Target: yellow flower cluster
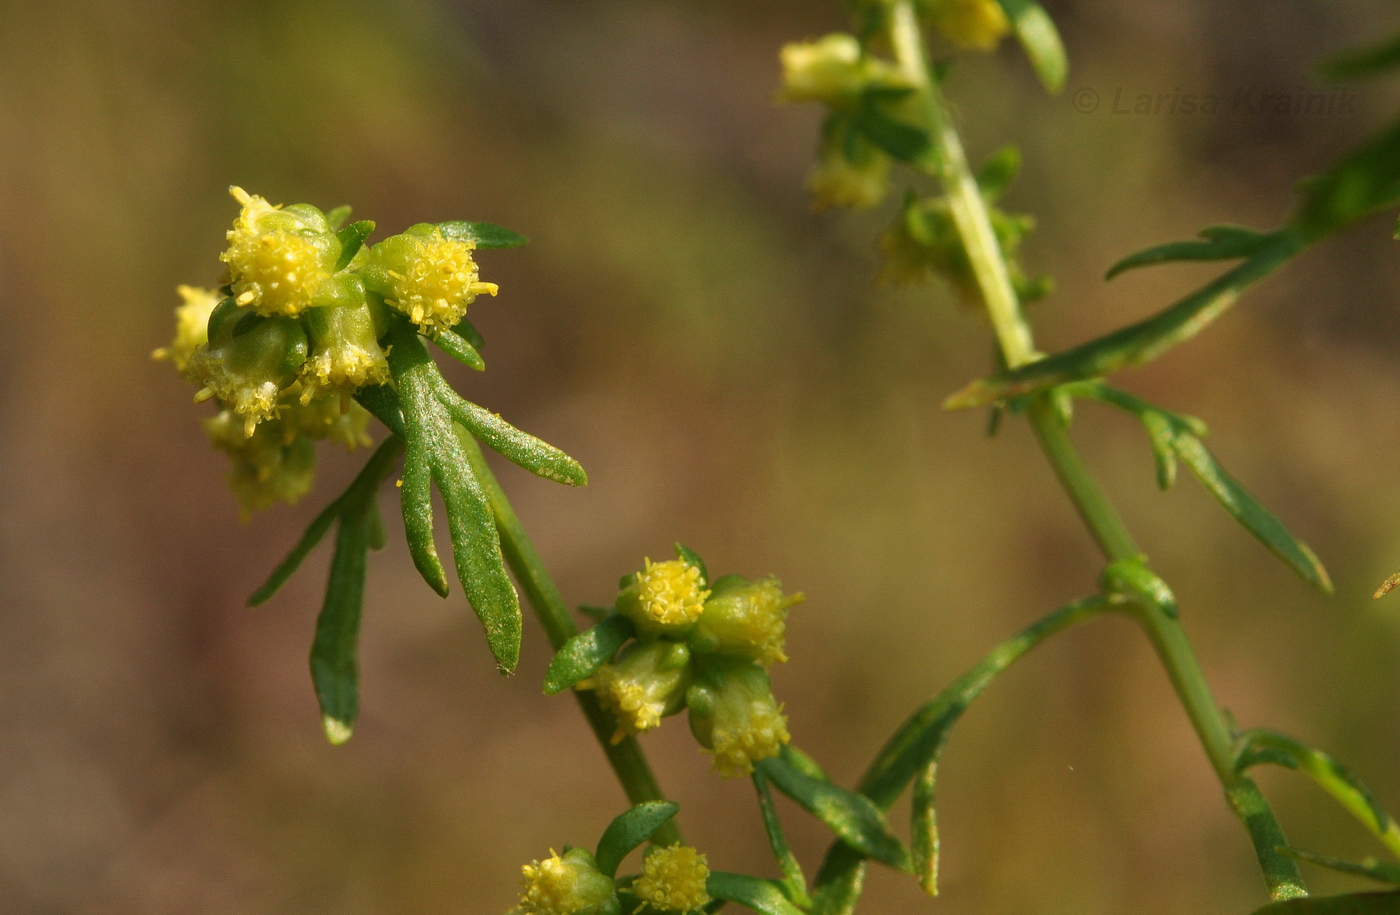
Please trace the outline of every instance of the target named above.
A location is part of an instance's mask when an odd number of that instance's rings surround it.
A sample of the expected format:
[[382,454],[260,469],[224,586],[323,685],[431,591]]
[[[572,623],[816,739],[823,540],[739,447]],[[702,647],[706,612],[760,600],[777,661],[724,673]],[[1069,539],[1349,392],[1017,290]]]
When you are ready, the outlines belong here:
[[615,745],[628,734],[642,732],[658,726],[663,717],[677,713],[683,706],[685,691],[689,683],[689,649],[683,644],[658,641],[648,644],[630,645],[617,660],[600,668],[591,679],[580,684],[580,688],[590,688],[596,691],[600,702],[617,720],[617,728],[611,740]]
[[692,847],[676,844],[669,847],[651,849],[644,860],[642,873],[632,885],[631,892],[643,903],[663,912],[686,913],[700,909],[712,901],[705,885],[709,875],[707,858]]
[[613,898],[615,889],[613,880],[600,872],[592,856],[584,849],[568,849],[562,857],[551,849],[551,856],[543,861],[535,861],[522,867],[522,891],[518,909],[526,915],[591,915]]
[[471,242],[445,237],[439,228],[424,223],[379,244],[372,250],[365,274],[367,284],[371,290],[382,295],[386,304],[404,314],[423,330],[452,327],[465,316],[468,307],[479,294],[497,295],[498,285],[479,281],[479,269],[473,259],[475,245]]
[[305,208],[285,210],[271,205],[262,197],[249,194],[241,188],[233,187],[229,191],[243,207],[227,237],[229,247],[220,257],[229,266],[229,283],[236,303],[263,315],[297,315],[311,307],[323,283],[329,279],[342,248],[320,212]]
[[984,51],[994,50],[1002,38],[1008,33],[1010,25],[1002,6],[995,0],[935,0],[930,5],[929,13],[933,26],[948,40],[962,48]]

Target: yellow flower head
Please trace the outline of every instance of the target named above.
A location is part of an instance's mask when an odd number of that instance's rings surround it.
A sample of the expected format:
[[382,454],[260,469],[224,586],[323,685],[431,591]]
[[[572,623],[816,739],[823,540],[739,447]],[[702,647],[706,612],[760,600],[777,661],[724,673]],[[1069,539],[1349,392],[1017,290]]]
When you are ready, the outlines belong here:
[[321,299],[325,302],[307,312],[304,319],[311,345],[310,354],[301,371],[303,402],[309,402],[318,392],[327,391],[350,395],[362,387],[383,384],[390,380],[386,354],[377,341],[378,332],[372,311],[366,301],[364,286],[358,277],[346,273],[329,283]]
[[324,282],[330,277],[340,253],[340,244],[319,212],[308,206],[299,206],[284,210],[235,186],[229,190],[243,207],[227,237],[229,246],[220,258],[229,265],[230,282],[236,303],[264,315],[280,314],[294,316],[309,308]]
[[689,650],[685,645],[661,641],[646,644],[634,644],[628,647],[616,661],[602,666],[590,679],[579,686],[595,690],[600,702],[615,718],[618,727],[611,741],[616,744],[629,734],[641,732],[658,726],[662,718],[682,710],[689,679]]
[[716,653],[755,662],[765,667],[787,660],[784,649],[787,612],[789,608],[805,599],[802,594],[784,595],[778,580],[771,577],[752,583],[736,580],[729,586],[723,578],[717,585],[714,594],[706,603],[704,611],[687,641],[696,651]]
[[309,438],[278,423],[265,423],[250,436],[244,435],[243,418],[226,409],[203,423],[214,446],[227,454],[231,462],[227,483],[239,502],[243,519],[280,501],[293,504],[309,492],[314,479],[315,461],[315,445]]
[[[190,376],[204,387],[196,394],[196,402],[216,397],[220,402],[244,418],[246,435],[251,436],[257,424],[275,415],[281,392],[293,382],[307,355],[307,337],[299,322],[289,318],[264,318],[243,314],[236,308],[229,308],[230,314],[215,313],[211,318],[210,341],[195,353],[188,365]],[[243,327],[244,317],[253,319],[251,326]]]
[[518,909],[526,915],[591,915],[596,912],[613,897],[615,889],[613,880],[599,871],[593,858],[585,849],[568,849],[562,857],[551,850],[551,857],[522,866],[522,892]]
[[169,346],[155,350],[152,355],[156,360],[170,360],[179,372],[184,373],[190,360],[196,351],[207,343],[209,317],[221,299],[215,291],[184,285],[176,288],[184,303],[175,309],[176,323],[175,337]]
[[619,595],[617,606],[619,611],[630,618],[643,638],[658,635],[683,635],[701,615],[710,592],[703,588],[700,570],[681,559],[654,563],[647,558],[643,569]]
[[642,873],[631,887],[631,892],[646,905],[664,912],[685,913],[700,909],[711,901],[706,885],[709,870],[706,857],[695,849],[678,843],[669,847],[651,849],[644,860]]
[[767,675],[755,664],[737,663],[710,671],[703,682],[691,687],[686,696],[692,731],[702,746],[711,751],[715,769],[723,778],[752,774],[754,762],[777,755],[790,738],[782,711],[772,694]]
[[424,224],[375,244],[363,274],[367,287],[382,296],[387,304],[406,315],[424,330],[435,327],[450,328],[464,318],[468,306],[480,294],[497,295],[497,284],[479,282],[479,269],[473,258],[475,243],[447,237],[435,226]]
[[834,33],[815,41],[789,43],[782,48],[780,55],[783,71],[782,99],[793,102],[814,101],[837,107],[849,106],[871,85],[902,85],[897,70],[887,63],[864,55],[857,39],[849,34]]
[[952,43],[966,49],[988,51],[994,50],[1001,39],[1009,30],[1009,21],[998,0],[936,0],[931,5],[931,21],[935,28]]

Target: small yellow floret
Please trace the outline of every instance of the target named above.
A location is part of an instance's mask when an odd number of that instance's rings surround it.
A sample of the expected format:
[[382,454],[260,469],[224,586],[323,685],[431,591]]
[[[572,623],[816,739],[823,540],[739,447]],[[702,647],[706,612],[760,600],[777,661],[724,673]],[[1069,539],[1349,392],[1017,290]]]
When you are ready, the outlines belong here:
[[653,621],[667,627],[682,626],[694,622],[704,610],[704,602],[712,592],[701,587],[701,575],[699,569],[682,560],[675,560],[653,563],[647,558],[643,572],[638,574],[639,601],[643,613]]
[[992,51],[1011,28],[1006,14],[997,0],[938,0],[933,5],[931,13],[933,26],[951,42],[961,47],[973,50]]
[[783,99],[792,102],[813,101],[836,105],[854,99],[875,79],[883,80],[894,72],[877,61],[863,59],[860,45],[856,38],[848,34],[834,33],[815,41],[787,43],[779,52],[783,70]]
[[711,898],[706,887],[709,870],[706,856],[691,847],[676,844],[669,847],[652,849],[645,859],[642,873],[632,885],[631,892],[645,904],[661,911],[683,913],[699,909],[708,904]]
[[262,198],[235,187],[230,191],[243,207],[227,237],[229,246],[220,258],[229,265],[231,283],[236,303],[264,315],[279,314],[295,316],[311,306],[315,295],[332,271],[339,247],[333,235],[296,228],[296,219],[276,220],[281,211]]
[[641,732],[657,727],[662,718],[679,710],[689,681],[688,659],[689,653],[685,646],[658,641],[644,645],[638,644],[629,648],[614,662],[602,665],[591,678],[579,684],[579,688],[596,690],[600,704],[612,715],[618,724],[611,743],[617,744],[627,735]]
[[157,349],[151,354],[156,360],[170,360],[178,371],[185,372],[190,359],[199,348],[207,343],[209,317],[220,301],[218,294],[210,290],[184,285],[176,288],[184,303],[175,309],[176,323],[175,337],[169,346]]
[[770,696],[746,699],[747,707],[717,714],[712,736],[713,745],[712,754],[715,771],[723,778],[752,775],[754,762],[779,755],[781,748],[791,740],[781,708]]
[[562,857],[552,850],[550,858],[521,866],[523,888],[518,909],[527,915],[572,915],[585,911],[592,911],[613,894],[613,882],[591,865],[589,859],[572,851]]
[[479,281],[479,268],[473,259],[474,243],[445,238],[440,231],[428,236],[415,237],[417,251],[404,272],[393,271],[393,296],[385,298],[388,304],[408,315],[411,321],[425,329],[434,327],[451,328],[465,316],[468,306],[480,294],[497,295],[498,285]]
[[382,350],[371,351],[347,341],[341,341],[338,345],[311,355],[302,367],[300,376],[303,387],[302,403],[307,404],[322,389],[352,392],[362,387],[386,384],[389,379],[388,365]]

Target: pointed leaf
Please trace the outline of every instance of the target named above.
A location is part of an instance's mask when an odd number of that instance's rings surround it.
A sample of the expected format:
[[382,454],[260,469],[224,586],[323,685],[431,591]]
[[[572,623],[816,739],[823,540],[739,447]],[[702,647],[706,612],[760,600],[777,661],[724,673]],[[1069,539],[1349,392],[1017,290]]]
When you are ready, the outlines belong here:
[[1107,270],[1106,279],[1110,280],[1128,270],[1171,262],[1192,261],[1196,262],[1238,259],[1251,256],[1273,240],[1278,233],[1266,234],[1235,226],[1214,226],[1199,233],[1204,240],[1196,240],[1170,243],[1150,248],[1125,257]]
[[844,841],[863,854],[897,870],[908,872],[912,869],[909,854],[900,841],[888,831],[883,815],[870,799],[804,773],[778,757],[763,760],[758,766],[777,788],[824,822]]
[[354,395],[356,401],[378,419],[396,435],[403,438],[403,417],[399,397],[390,385],[379,385],[362,388]]
[[528,239],[516,232],[488,222],[471,222],[456,221],[437,224],[443,236],[456,240],[470,242],[480,249],[495,249],[520,247],[528,244]]
[[783,890],[788,899],[805,908],[810,906],[811,901],[807,893],[806,879],[801,866],[790,848],[774,805],[767,778],[761,770],[755,769],[752,775],[758,798],[761,815],[772,852],[784,875]]
[[1369,857],[1360,862],[1350,862],[1294,848],[1284,848],[1283,853],[1297,860],[1314,864],[1344,873],[1362,877],[1393,885],[1400,885],[1400,866]]
[[1312,897],[1293,899],[1272,903],[1256,910],[1252,915],[1395,915],[1400,912],[1400,892],[1383,892],[1379,893],[1362,893],[1323,897]]
[[404,463],[400,489],[402,510],[406,539],[414,564],[426,582],[442,597],[448,597],[449,589],[446,573],[439,557],[434,535],[433,511],[431,491],[431,471],[427,457],[419,447],[408,449]]
[[485,342],[483,337],[477,330],[469,319],[464,317],[457,324],[453,326],[452,330],[464,339],[479,351],[485,348]]
[[1400,65],[1400,34],[1379,44],[1337,55],[1325,61],[1320,68],[1323,75],[1333,80],[1346,80],[1371,76]]
[[803,911],[788,899],[777,882],[751,876],[722,872],[710,872],[706,886],[710,896],[744,906],[761,915],[804,915]]
[[938,877],[940,841],[937,827],[934,790],[936,777],[937,761],[932,759],[924,768],[915,780],[911,808],[911,851],[914,867],[914,872],[926,894],[932,897],[938,896]]
[[367,238],[375,230],[375,222],[367,220],[362,220],[345,227],[337,232],[337,237],[341,244],[341,252],[335,267],[336,271],[344,270],[350,263],[361,248]]
[[677,541],[675,548],[678,558],[699,570],[702,588],[711,588],[709,574],[704,560],[694,551]]
[[1270,550],[1302,578],[1324,593],[1331,594],[1333,587],[1326,569],[1308,546],[1295,538],[1280,521],[1266,510],[1219,465],[1198,437],[1188,434],[1178,434],[1174,441],[1175,451],[1222,506]]
[[329,226],[332,231],[338,231],[344,224],[350,216],[352,209],[349,205],[343,205],[337,207],[326,213],[326,219]]
[[546,674],[544,692],[548,695],[554,695],[591,676],[604,664],[611,660],[624,643],[636,633],[628,617],[616,613],[569,639],[554,656]]
[[582,467],[572,458],[559,449],[514,427],[495,414],[460,397],[444,385],[440,395],[443,403],[457,421],[481,441],[514,463],[535,474],[557,482],[578,486],[586,485],[587,476]]
[[478,371],[483,371],[486,367],[484,360],[474,345],[468,340],[453,330],[441,329],[430,337],[439,349],[471,368]]
[[674,816],[679,808],[677,804],[667,801],[648,801],[637,805],[614,819],[605,831],[599,842],[595,856],[599,869],[609,877],[615,877],[618,868],[627,855],[650,839],[652,835]]
[[324,603],[316,624],[316,632],[310,655],[310,668],[327,738],[333,744],[342,744],[350,738],[358,713],[358,672],[357,649],[366,573],[368,546],[367,513],[363,506],[341,520]]
[[998,0],[1010,20],[1013,28],[1042,85],[1050,94],[1057,94],[1063,88],[1068,72],[1068,61],[1061,39],[1052,19],[1042,6],[1032,0]]

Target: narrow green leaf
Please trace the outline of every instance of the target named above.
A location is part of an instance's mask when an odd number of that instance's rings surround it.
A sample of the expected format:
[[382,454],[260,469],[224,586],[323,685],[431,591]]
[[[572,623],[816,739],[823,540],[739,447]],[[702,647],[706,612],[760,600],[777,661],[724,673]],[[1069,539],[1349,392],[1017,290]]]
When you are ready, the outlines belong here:
[[895,120],[881,110],[876,104],[869,102],[851,118],[851,125],[874,145],[895,159],[907,163],[917,163],[930,153],[931,143],[927,133],[920,128]]
[[313,683],[322,713],[323,728],[331,744],[342,744],[351,737],[358,712],[358,672],[357,649],[366,574],[368,546],[367,513],[365,506],[359,506],[341,519],[324,602],[316,624],[316,632],[310,655],[310,667]]
[[1400,65],[1400,35],[1396,35],[1378,44],[1336,55],[1323,62],[1319,69],[1323,76],[1335,80],[1347,80],[1372,76]]
[[[785,744],[779,753],[785,762],[799,771],[815,779],[829,781],[830,779],[822,768],[814,759],[804,752],[790,744]],[[725,579],[721,578],[721,582]]]
[[433,512],[431,492],[431,471],[426,455],[418,448],[411,448],[405,456],[400,491],[406,539],[414,564],[426,582],[442,597],[448,597],[449,589],[446,573],[439,557],[434,536]]
[[651,838],[653,834],[674,816],[679,808],[677,804],[667,801],[649,801],[638,804],[614,819],[606,829],[598,844],[595,857],[600,870],[609,877],[615,877],[618,868],[627,855]]
[[1295,538],[1280,521],[1266,510],[1218,464],[1200,439],[1188,433],[1176,435],[1173,445],[1177,454],[1221,505],[1272,552],[1306,581],[1324,593],[1331,594],[1333,587],[1326,569],[1308,546]]
[[486,249],[516,248],[526,245],[529,241],[526,237],[506,228],[487,222],[471,222],[455,221],[437,224],[439,229],[444,237],[473,243],[477,248]]
[[460,362],[477,371],[483,371],[486,367],[484,360],[474,345],[463,336],[450,329],[440,329],[429,338],[444,352]]
[[1145,556],[1111,562],[1104,570],[1101,576],[1100,585],[1106,596],[1124,598],[1158,608],[1170,618],[1177,618],[1178,610],[1174,596],[1167,584],[1146,565]]
[[375,222],[368,220],[362,220],[345,227],[337,232],[337,237],[341,244],[341,252],[336,264],[335,270],[340,271],[347,267],[361,248],[368,237],[375,229]]
[[636,633],[628,617],[616,614],[607,617],[594,626],[570,638],[556,653],[547,670],[544,687],[545,694],[554,695],[591,676],[600,667],[613,658],[624,643]]
[[485,340],[469,319],[464,317],[457,324],[453,326],[452,330],[464,339],[479,351],[485,348]]
[[997,201],[1014,181],[1021,169],[1021,153],[1016,145],[1005,145],[990,157],[977,172],[976,181],[983,196],[989,203]]
[[861,853],[894,869],[909,872],[912,866],[908,852],[900,841],[887,830],[883,814],[868,798],[806,774],[779,757],[764,759],[758,766],[777,788],[830,827],[841,839]]
[[1291,899],[1273,903],[1256,910],[1252,915],[1397,915],[1400,911],[1400,892],[1383,892],[1379,893],[1362,893],[1323,897],[1314,897]]
[[1282,232],[1273,236],[1270,244],[1222,276],[1150,318],[1071,349],[974,382],[946,399],[944,409],[961,409],[984,406],[1013,397],[1019,397],[1075,381],[1100,377],[1125,367],[1150,361],[1176,345],[1195,336],[1237,301],[1242,291],[1270,275],[1307,246],[1310,240],[1295,232]]
[[1143,250],[1123,258],[1108,270],[1105,279],[1111,280],[1122,273],[1134,269],[1171,262],[1196,262],[1239,259],[1252,256],[1272,241],[1279,233],[1261,233],[1241,227],[1227,225],[1210,227],[1200,232],[1201,240],[1168,243]]
[[811,901],[807,893],[807,885],[803,869],[790,848],[774,805],[767,778],[761,770],[755,769],[752,778],[757,794],[760,811],[771,850],[784,875],[783,886],[784,893],[791,901],[804,908],[810,907]]
[[373,551],[380,551],[385,547],[387,540],[381,512],[377,504],[371,503],[367,523],[368,546]]
[[1311,239],[1319,238],[1371,213],[1400,203],[1400,122],[1396,122],[1382,133],[1323,172],[1303,181],[1304,197],[1294,214],[1293,225],[1298,232]]
[[1279,900],[1307,896],[1307,891],[1296,862],[1279,851],[1287,845],[1282,830],[1266,798],[1251,778],[1242,775],[1225,789],[1227,801],[1248,832],[1272,899]]
[[1286,855],[1295,859],[1331,869],[1340,872],[1371,879],[1384,883],[1400,886],[1400,866],[1369,857],[1360,862],[1350,862],[1294,848],[1285,848],[1280,850]]
[[709,574],[704,560],[694,551],[677,541],[675,548],[678,558],[699,570],[701,578],[702,587],[707,588],[711,587]]
[[812,915],[852,915],[861,894],[866,870],[866,858],[839,839],[832,844],[814,881]]
[[706,886],[710,896],[744,906],[761,915],[804,915],[804,911],[788,899],[777,882],[751,876],[715,871],[709,874]]
[[514,463],[531,472],[548,479],[569,485],[581,486],[587,483],[587,474],[578,463],[561,450],[512,426],[497,415],[458,396],[444,384],[440,389],[439,397],[454,419],[481,441]]
[[344,224],[350,216],[352,209],[349,205],[343,205],[337,207],[326,213],[327,223],[332,231],[338,231]]
[[399,399],[393,388],[387,384],[362,388],[355,395],[356,401],[378,419],[396,435],[402,438],[404,433],[402,409]]
[[1042,6],[1032,0],[998,0],[1010,20],[1013,28],[1041,83],[1048,92],[1055,95],[1063,89],[1068,73],[1068,60],[1061,39],[1052,19]]
[[938,896],[938,877],[940,844],[936,818],[935,797],[935,787],[937,760],[931,760],[915,778],[911,810],[911,849],[915,875],[925,893],[931,897]]
[[1157,472],[1157,480],[1160,490],[1167,491],[1174,485],[1178,467],[1173,447],[1174,432],[1169,422],[1159,413],[1153,411],[1143,414],[1140,418],[1152,448]]

